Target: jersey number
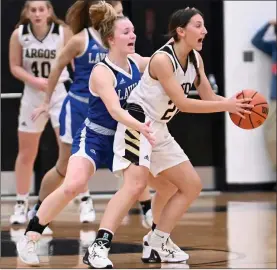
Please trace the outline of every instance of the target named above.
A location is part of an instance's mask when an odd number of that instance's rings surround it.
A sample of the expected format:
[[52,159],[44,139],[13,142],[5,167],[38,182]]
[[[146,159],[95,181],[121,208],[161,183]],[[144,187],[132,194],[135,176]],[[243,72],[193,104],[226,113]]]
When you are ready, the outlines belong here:
[[162,120],[166,120],[166,121],[171,119],[176,113],[178,113],[179,110],[177,108],[174,103],[170,100],[168,103],[168,107],[169,107],[166,111],[161,119]]
[[50,63],[48,62],[42,62],[40,66],[39,66],[38,62],[33,62],[32,66],[31,67],[32,71],[36,77],[39,77],[48,78],[50,73],[51,67]]
[[[166,111],[161,119],[162,120],[170,120],[173,116],[179,112],[179,111],[173,102],[170,100],[168,103],[168,107],[169,107]],[[191,88],[191,84],[189,83],[184,83],[181,85],[183,89],[185,94],[188,95],[189,91]]]

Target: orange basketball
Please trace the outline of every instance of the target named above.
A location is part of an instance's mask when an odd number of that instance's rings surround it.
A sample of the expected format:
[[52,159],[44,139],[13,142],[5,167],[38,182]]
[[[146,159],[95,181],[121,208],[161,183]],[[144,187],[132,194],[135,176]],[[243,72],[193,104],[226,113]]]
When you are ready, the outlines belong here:
[[268,115],[269,109],[268,103],[264,97],[264,96],[254,90],[244,90],[239,94],[237,95],[237,99],[246,98],[252,98],[252,102],[247,102],[255,106],[254,107],[246,110],[251,110],[251,114],[245,114],[243,115],[247,118],[243,119],[239,115],[230,113],[230,117],[233,123],[239,127],[243,129],[254,129],[262,125],[266,119]]

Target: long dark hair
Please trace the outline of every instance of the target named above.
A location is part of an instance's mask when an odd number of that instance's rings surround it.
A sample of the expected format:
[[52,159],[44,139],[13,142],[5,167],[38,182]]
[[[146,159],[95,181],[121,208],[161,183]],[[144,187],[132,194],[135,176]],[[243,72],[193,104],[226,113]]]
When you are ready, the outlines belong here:
[[[169,22],[168,29],[168,35],[170,38],[174,38],[175,41],[179,41],[179,37],[177,31],[178,26],[183,28],[186,27],[190,20],[193,16],[198,14],[202,17],[204,17],[202,13],[198,10],[194,8],[185,8],[187,9],[182,9],[178,10],[172,14]],[[196,71],[197,77],[197,83],[195,84],[199,85],[201,81],[198,65],[197,67],[197,60],[195,54],[193,50],[191,50],[188,56]]]

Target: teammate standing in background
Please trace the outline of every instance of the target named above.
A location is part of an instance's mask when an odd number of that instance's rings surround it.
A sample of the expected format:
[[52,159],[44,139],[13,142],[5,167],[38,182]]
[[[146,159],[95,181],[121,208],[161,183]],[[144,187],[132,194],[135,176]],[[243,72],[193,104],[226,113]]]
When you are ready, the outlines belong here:
[[50,117],[57,139],[59,146],[59,117],[63,101],[66,96],[70,81],[69,73],[65,67],[62,71],[54,91],[50,106],[49,115],[44,115],[35,121],[31,121],[31,115],[34,109],[40,105],[46,96],[45,92],[48,86],[48,77],[52,67],[55,62],[60,50],[62,49],[72,35],[70,29],[66,27],[65,23],[57,18],[54,12],[52,4],[48,1],[26,1],[21,13],[20,19],[10,39],[9,55],[10,69],[13,76],[24,82],[24,91],[20,106],[20,112],[18,120],[18,133],[19,149],[15,166],[16,184],[17,196],[13,214],[10,218],[10,224],[23,224],[27,221],[28,199],[30,189],[34,163],[37,155],[40,137]]

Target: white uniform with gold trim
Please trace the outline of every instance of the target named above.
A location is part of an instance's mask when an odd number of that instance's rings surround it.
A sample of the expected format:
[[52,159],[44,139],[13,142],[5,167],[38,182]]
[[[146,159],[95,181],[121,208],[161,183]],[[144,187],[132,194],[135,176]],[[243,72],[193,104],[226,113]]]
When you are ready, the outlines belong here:
[[[179,145],[168,131],[167,124],[174,116],[179,111],[167,95],[159,81],[152,78],[149,73],[149,65],[145,71],[137,87],[133,90],[128,99],[127,109],[131,115],[140,121],[145,122],[151,121],[151,127],[156,138],[156,143],[154,147],[151,146],[145,137],[138,132],[130,129],[119,123],[116,131],[114,145],[114,152],[113,171],[119,176],[123,169],[127,168],[131,163],[148,167],[153,175],[156,176],[161,172],[188,160],[187,156]],[[196,70],[189,58],[188,61],[187,69],[183,70],[175,54],[174,49],[172,44],[167,44],[153,54],[164,53],[170,58],[173,66],[176,79],[184,89],[184,99],[187,96],[196,77]],[[199,68],[199,60],[196,52],[194,51],[197,64]]]

